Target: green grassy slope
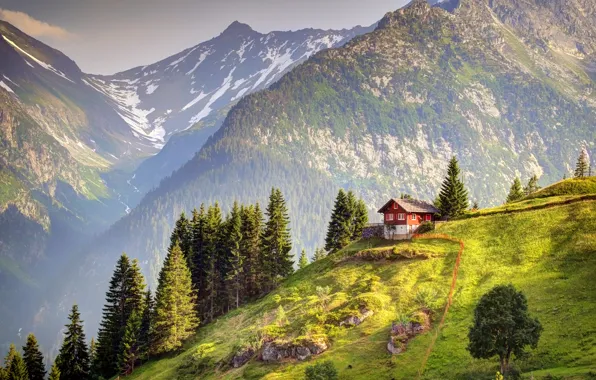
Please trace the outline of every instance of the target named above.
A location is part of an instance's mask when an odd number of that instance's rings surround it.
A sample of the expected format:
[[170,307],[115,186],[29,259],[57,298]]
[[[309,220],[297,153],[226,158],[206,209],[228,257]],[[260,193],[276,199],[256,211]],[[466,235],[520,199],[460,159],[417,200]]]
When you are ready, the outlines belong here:
[[[376,240],[357,242],[340,252],[297,272],[275,292],[257,302],[242,308],[202,328],[181,354],[148,362],[131,376],[138,379],[250,378],[283,379],[302,378],[306,366],[318,361],[329,360],[334,361],[342,379],[411,379],[416,377],[434,332],[428,332],[411,340],[404,354],[392,356],[386,350],[391,323],[401,315],[409,316],[423,305],[433,309],[433,324],[437,324],[445,304],[458,247],[456,243],[439,240],[422,240],[398,244],[389,258],[405,251],[418,253],[418,258],[375,261],[354,258],[364,250],[382,252],[392,248],[393,243]],[[525,375],[543,378],[548,374],[581,379],[596,372],[596,276],[596,201],[587,201],[511,214],[498,214],[441,224],[436,231],[464,240],[465,245],[452,306],[430,356],[422,377],[426,379],[494,379],[497,360],[473,360],[466,350],[468,328],[472,321],[474,307],[481,295],[497,284],[512,283],[527,294],[531,313],[537,316],[545,328],[538,347],[526,359],[515,361]],[[284,307],[290,325],[276,331],[279,338],[289,341],[311,334],[326,334],[332,347],[319,356],[304,362],[265,364],[255,359],[239,369],[231,369],[226,364],[237,346],[254,339],[260,330],[272,332],[278,303]],[[375,310],[375,314],[356,328],[335,327],[333,322],[355,305],[363,303]],[[317,286],[330,286],[332,294],[328,312],[321,310],[314,296]],[[199,359],[198,347],[207,350],[206,359]],[[200,366],[210,360],[210,364],[203,370]]]

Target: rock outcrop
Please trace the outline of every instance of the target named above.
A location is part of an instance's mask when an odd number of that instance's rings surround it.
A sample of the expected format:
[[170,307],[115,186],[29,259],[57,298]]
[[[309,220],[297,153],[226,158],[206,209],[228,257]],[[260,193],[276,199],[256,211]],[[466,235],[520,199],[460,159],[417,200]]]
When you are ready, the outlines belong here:
[[311,356],[320,354],[328,349],[328,342],[324,339],[310,339],[299,342],[286,343],[273,341],[264,343],[260,357],[263,362],[279,362],[288,359],[295,359],[301,361],[306,359]]
[[395,354],[399,354],[406,350],[406,345],[409,340],[418,335],[430,329],[430,311],[425,309],[412,315],[411,321],[405,322],[393,323],[387,348],[390,353]]
[[248,347],[240,350],[234,355],[231,361],[231,364],[233,368],[238,368],[242,366],[248,362],[255,354],[256,352],[252,347]]
[[374,311],[365,308],[361,308],[360,311],[359,315],[353,315],[340,322],[339,326],[344,326],[349,327],[356,326],[360,325],[363,321],[373,315],[374,315]]

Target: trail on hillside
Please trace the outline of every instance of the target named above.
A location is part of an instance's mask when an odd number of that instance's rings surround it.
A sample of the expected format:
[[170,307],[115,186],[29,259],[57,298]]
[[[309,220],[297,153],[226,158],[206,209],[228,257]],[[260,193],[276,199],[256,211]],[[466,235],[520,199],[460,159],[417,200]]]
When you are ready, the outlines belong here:
[[464,245],[463,241],[445,234],[428,234],[424,235],[414,235],[413,239],[441,239],[459,243],[459,249],[453,271],[452,276],[452,280],[447,302],[439,324],[435,330],[435,333],[427,350],[424,357],[420,368],[418,372],[418,380],[422,377],[426,363],[434,347],[436,341],[445,321],[447,314],[452,303],[453,295],[455,290],[461,258],[464,249]]

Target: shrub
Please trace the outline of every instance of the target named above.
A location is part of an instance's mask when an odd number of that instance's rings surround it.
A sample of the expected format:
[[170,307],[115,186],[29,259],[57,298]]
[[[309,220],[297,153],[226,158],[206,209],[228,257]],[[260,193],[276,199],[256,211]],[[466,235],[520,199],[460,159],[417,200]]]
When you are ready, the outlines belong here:
[[201,344],[192,355],[187,356],[183,362],[180,367],[183,373],[194,374],[200,374],[209,369],[213,367],[215,363],[214,358],[210,355],[215,349],[215,343],[207,343],[205,344]]
[[434,223],[430,222],[423,222],[416,231],[416,233],[421,234],[427,233],[433,231],[434,231],[435,227]]
[[331,361],[327,361],[315,364],[306,368],[305,373],[305,380],[334,380],[338,378],[338,374],[336,369],[334,365]]

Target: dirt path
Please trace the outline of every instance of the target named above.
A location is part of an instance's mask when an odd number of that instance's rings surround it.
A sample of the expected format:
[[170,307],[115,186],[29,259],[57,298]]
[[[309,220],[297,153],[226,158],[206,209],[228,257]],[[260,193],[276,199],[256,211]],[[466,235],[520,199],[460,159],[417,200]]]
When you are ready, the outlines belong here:
[[445,322],[446,317],[452,302],[459,270],[462,254],[464,250],[464,244],[462,240],[454,238],[445,234],[426,234],[424,235],[415,235],[412,239],[441,239],[459,243],[459,249],[453,271],[452,276],[452,280],[448,297],[447,303],[438,326],[436,328],[430,344],[426,352],[419,370],[417,378],[420,379],[423,373],[427,362],[440,332]]

